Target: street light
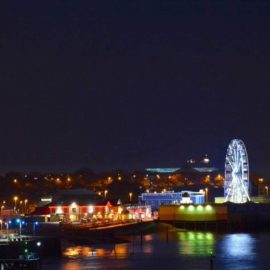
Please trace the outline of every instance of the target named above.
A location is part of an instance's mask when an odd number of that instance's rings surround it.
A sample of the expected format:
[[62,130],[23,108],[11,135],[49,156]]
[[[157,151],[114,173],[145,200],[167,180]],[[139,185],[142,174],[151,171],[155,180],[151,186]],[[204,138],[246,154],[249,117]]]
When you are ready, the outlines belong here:
[[14,202],[14,210],[16,213],[16,205],[18,200],[18,196],[14,196],[13,198]]
[[106,199],[108,191],[108,190],[105,190],[104,193]]
[[263,184],[264,180],[263,178],[259,178],[258,181],[258,196],[263,194],[264,193],[262,189],[263,188]]
[[1,231],[1,235],[3,232],[3,220],[0,220]]
[[23,201],[21,199],[19,203],[20,203],[20,206],[19,210],[21,213],[23,209],[22,208]]
[[130,203],[132,199],[132,195],[133,195],[130,191],[129,195]]
[[9,230],[9,222],[5,222],[6,228],[6,234],[8,234]]
[[2,217],[2,212],[5,206],[3,205],[1,207],[0,214]]
[[205,199],[207,203],[208,201],[208,188],[205,188]]
[[28,199],[25,199],[24,202],[24,209],[25,207],[24,212],[27,213],[27,207]]
[[264,179],[263,178],[259,178],[258,181],[259,183],[263,183]]
[[35,221],[34,223],[33,221],[33,233],[34,237],[36,233],[36,225],[37,227],[39,223],[37,222],[39,221]]
[[22,223],[21,219],[17,219],[16,221],[19,225],[19,236],[21,236]]
[[265,186],[266,195],[268,195],[268,186]]

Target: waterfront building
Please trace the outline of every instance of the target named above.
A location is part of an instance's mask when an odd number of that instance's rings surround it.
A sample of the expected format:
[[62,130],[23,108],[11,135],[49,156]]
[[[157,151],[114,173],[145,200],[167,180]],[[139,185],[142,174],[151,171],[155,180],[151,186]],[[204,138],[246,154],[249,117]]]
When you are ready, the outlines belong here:
[[158,208],[162,205],[176,205],[181,203],[188,204],[201,204],[205,203],[205,195],[203,191],[196,192],[192,191],[188,191],[174,192],[168,191],[170,192],[152,193],[142,193],[139,197],[139,201],[147,205],[151,206],[153,210],[158,210]]
[[51,221],[77,222],[84,220],[101,219],[108,216],[109,218],[113,212],[113,206],[104,197],[100,196],[94,192],[84,189],[76,189],[72,190],[64,190],[55,196],[54,196],[49,208],[50,217]]
[[150,205],[127,205],[123,206],[128,212],[130,216],[130,219],[137,220],[147,220],[152,219],[152,209]]
[[151,206],[143,205],[132,205],[130,204],[126,205],[118,204],[114,205],[104,197],[99,195],[94,192],[84,189],[73,189],[69,190],[64,190],[52,196],[51,202],[44,206],[37,208],[31,215],[40,220],[47,222],[47,221],[56,222],[92,222],[100,220],[120,221],[129,220],[142,220],[151,218]]

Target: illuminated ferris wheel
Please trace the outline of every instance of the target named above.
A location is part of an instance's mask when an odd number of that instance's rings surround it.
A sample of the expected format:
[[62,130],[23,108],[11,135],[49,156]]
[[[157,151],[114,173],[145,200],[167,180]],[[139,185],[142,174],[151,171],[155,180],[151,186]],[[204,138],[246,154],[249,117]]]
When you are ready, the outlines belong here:
[[249,166],[247,152],[243,141],[238,139],[233,139],[230,143],[227,150],[225,165],[225,172],[224,191],[225,201],[236,203],[244,203],[250,201],[249,192]]

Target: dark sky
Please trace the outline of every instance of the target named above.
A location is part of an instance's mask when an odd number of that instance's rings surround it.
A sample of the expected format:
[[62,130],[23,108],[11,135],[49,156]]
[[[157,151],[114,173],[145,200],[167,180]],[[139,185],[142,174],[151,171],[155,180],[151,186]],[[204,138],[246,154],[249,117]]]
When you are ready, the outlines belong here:
[[35,1],[11,1],[0,1],[0,171],[15,170],[62,170],[71,171],[80,167],[88,167],[97,171],[115,168],[133,169],[154,166],[179,166],[188,158],[200,158],[207,152],[214,165],[222,168],[228,143],[234,138],[244,139],[249,154],[251,169],[270,176],[270,130],[269,126],[270,104],[270,3],[266,1],[216,1],[159,1],[105,1],[99,0],[83,1]]

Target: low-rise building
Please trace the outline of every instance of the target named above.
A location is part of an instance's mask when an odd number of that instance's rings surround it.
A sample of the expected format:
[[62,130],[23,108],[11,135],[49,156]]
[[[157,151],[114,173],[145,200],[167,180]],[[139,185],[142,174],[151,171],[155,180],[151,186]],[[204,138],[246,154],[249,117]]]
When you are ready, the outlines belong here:
[[176,205],[181,203],[188,204],[188,203],[195,204],[201,204],[205,203],[205,195],[203,191],[196,192],[192,191],[188,191],[174,192],[168,191],[170,192],[152,193],[142,193],[139,197],[140,202],[151,206],[153,210],[158,210],[158,208],[162,205]]

